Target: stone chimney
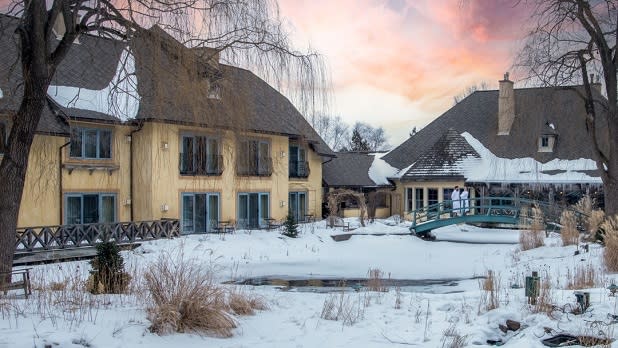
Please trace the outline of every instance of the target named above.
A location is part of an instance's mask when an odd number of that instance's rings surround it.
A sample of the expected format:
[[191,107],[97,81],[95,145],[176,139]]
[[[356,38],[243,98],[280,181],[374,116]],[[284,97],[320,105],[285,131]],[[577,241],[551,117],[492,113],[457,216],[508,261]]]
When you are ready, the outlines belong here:
[[503,80],[499,81],[499,94],[498,117],[498,135],[508,135],[509,133],[515,117],[515,104],[513,82],[509,80],[509,73],[505,72]]

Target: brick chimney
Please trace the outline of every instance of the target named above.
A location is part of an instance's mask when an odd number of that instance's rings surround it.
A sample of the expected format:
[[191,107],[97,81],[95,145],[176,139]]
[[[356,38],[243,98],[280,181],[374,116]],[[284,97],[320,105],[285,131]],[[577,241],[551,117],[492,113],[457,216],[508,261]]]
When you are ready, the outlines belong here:
[[499,81],[499,94],[498,117],[498,135],[508,135],[509,133],[515,117],[515,104],[513,82],[509,80],[509,73],[505,72],[503,80]]

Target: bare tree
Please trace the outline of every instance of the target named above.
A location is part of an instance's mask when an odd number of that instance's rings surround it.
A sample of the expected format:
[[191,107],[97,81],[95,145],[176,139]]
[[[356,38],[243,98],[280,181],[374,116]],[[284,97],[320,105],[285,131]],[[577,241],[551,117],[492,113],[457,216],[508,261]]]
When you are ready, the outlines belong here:
[[313,118],[313,123],[312,125],[316,131],[322,138],[333,150],[337,151],[341,150],[344,145],[344,143],[348,137],[349,127],[339,116],[320,115]]
[[[312,52],[304,53],[293,49],[278,17],[278,8],[275,0],[173,0],[159,1],[137,0],[14,0],[6,9],[5,13],[18,19],[18,25],[15,33],[0,32],[0,38],[6,40],[15,37],[23,80],[21,84],[23,97],[13,120],[0,169],[0,259],[0,272],[11,271],[13,261],[16,225],[28,166],[28,157],[38,123],[46,103],[48,88],[58,68],[78,37],[84,33],[120,40],[127,43],[127,49],[132,50],[131,41],[147,28],[155,24],[188,47],[209,47],[212,56],[221,54],[225,62],[251,67],[276,86],[294,86],[293,91],[300,91],[295,99],[301,108],[310,107],[315,101],[311,91],[324,89],[318,83],[324,80],[324,70],[318,55]],[[65,29],[61,34],[52,31],[59,20],[63,22]],[[8,279],[1,277],[0,285]]]
[[485,81],[480,82],[480,83],[469,86],[461,93],[453,97],[454,105],[458,104],[460,102],[467,97],[477,91],[487,90],[489,87],[486,81]]
[[351,135],[344,150],[355,151],[378,151],[387,149],[389,146],[387,142],[385,132],[382,127],[375,128],[368,124],[361,122],[357,122],[352,126]]
[[[583,84],[583,88],[573,88],[584,100],[587,114],[580,126],[586,128],[594,147],[595,160],[604,185],[605,207],[607,215],[618,214],[618,86],[617,82],[618,4],[613,0],[528,0],[520,3],[534,8],[534,26],[528,37],[518,63],[531,72],[532,76],[546,85],[557,86]],[[601,75],[607,100],[595,91],[588,73],[598,71]]]

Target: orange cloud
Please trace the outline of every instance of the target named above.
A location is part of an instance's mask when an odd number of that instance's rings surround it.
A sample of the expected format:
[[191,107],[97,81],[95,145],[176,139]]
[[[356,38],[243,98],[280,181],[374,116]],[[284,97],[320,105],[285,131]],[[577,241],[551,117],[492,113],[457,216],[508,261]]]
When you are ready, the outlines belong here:
[[[436,113],[437,105],[442,105],[442,111],[451,106],[453,97],[470,85],[485,81],[493,85],[511,65],[515,51],[513,43],[523,35],[521,24],[527,14],[525,8],[513,8],[511,0],[476,0],[463,3],[459,0],[354,0],[326,1],[280,0],[282,16],[287,17],[301,40],[307,40],[327,58],[332,71],[335,93],[349,86],[369,86],[393,95],[402,96],[427,108],[427,112]],[[347,105],[339,105],[339,112],[345,117]]]

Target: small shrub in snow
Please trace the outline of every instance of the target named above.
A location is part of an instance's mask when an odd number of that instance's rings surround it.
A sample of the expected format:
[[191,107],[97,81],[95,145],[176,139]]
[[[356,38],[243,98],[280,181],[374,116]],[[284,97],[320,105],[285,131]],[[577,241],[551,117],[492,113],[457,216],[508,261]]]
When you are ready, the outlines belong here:
[[297,238],[299,233],[298,229],[298,225],[292,214],[288,214],[286,218],[286,220],[284,224],[284,231],[281,233],[284,235],[291,238]]
[[107,242],[99,243],[96,247],[97,253],[95,257],[90,263],[92,267],[91,275],[88,281],[88,290],[94,294],[107,293],[121,293],[125,292],[130,281],[130,275],[124,271],[124,260],[120,254],[120,250],[116,242]]

